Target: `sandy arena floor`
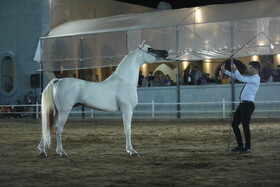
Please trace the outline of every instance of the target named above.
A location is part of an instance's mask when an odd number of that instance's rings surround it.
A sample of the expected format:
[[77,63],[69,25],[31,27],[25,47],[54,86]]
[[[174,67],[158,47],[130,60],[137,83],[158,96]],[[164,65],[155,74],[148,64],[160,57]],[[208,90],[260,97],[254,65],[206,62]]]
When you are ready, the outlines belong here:
[[[40,140],[41,132],[40,122],[30,120],[20,121],[0,121],[0,186],[105,186],[204,186],[208,185],[219,186],[280,186],[280,127],[278,121],[267,122],[263,121],[252,121],[251,125],[252,143],[252,154],[236,154],[225,152],[229,129],[229,121],[170,121],[133,121],[132,128],[132,142],[136,151],[140,154],[140,158],[130,157],[125,150],[125,139],[122,122],[118,120],[84,121],[68,121],[62,135],[64,149],[68,154],[69,158],[60,158],[55,151],[56,140],[54,138],[51,148],[46,150],[49,157],[44,158],[40,157],[37,147]],[[231,147],[236,146],[233,132],[231,138]]]

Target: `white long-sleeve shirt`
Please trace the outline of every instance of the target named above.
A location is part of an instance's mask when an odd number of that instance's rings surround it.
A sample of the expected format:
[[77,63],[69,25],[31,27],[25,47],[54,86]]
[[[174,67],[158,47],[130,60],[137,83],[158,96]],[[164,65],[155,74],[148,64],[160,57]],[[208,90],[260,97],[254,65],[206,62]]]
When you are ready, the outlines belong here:
[[257,74],[249,76],[245,76],[241,75],[239,71],[237,70],[233,73],[230,72],[226,70],[225,73],[228,76],[238,80],[245,83],[245,87],[244,88],[242,91],[240,100],[245,101],[250,101],[254,102],[256,94],[258,90],[260,83],[260,76]]

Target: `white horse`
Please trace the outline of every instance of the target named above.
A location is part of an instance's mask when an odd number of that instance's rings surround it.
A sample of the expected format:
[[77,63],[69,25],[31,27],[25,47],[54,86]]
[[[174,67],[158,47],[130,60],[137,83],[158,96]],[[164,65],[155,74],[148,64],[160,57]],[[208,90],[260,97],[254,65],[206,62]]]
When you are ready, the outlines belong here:
[[82,104],[90,108],[105,111],[121,111],[123,119],[124,127],[126,138],[126,150],[130,155],[139,157],[139,155],[133,148],[131,142],[131,122],[134,109],[138,102],[137,89],[139,70],[140,66],[146,63],[153,63],[160,59],[168,57],[167,51],[163,50],[156,50],[143,43],[135,51],[128,55],[121,61],[114,74],[101,83],[90,82],[74,78],[52,79],[43,92],[42,99],[42,136],[40,144],[38,146],[41,156],[47,156],[45,150],[45,146],[50,146],[51,142],[51,131],[56,131],[57,147],[56,152],[62,157],[68,157],[67,153],[63,150],[61,138],[61,134],[70,112],[72,108],[75,104]]

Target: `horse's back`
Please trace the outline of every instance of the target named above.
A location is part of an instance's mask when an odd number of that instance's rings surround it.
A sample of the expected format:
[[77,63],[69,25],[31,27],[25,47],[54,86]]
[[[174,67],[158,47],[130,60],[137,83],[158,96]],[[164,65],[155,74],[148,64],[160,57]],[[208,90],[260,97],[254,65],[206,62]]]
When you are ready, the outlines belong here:
[[80,89],[84,86],[86,81],[80,79],[72,78],[61,78],[63,79],[59,79],[56,83],[54,87],[55,90],[61,93],[67,94],[68,96],[67,92],[70,91],[72,92],[70,93],[76,93],[74,92],[78,93]]

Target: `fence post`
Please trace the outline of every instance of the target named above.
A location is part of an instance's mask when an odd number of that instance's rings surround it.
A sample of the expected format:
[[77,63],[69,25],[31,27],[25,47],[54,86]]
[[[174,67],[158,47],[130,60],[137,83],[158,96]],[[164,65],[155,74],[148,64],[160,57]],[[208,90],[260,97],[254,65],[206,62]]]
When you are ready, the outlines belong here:
[[225,119],[225,101],[224,97],[222,102],[223,108],[223,119]]
[[152,118],[154,118],[154,100],[152,100]]
[[39,117],[39,106],[37,101],[36,103],[36,119],[40,118]]
[[93,109],[91,109],[91,116],[92,120],[93,118],[94,113],[93,115]]

